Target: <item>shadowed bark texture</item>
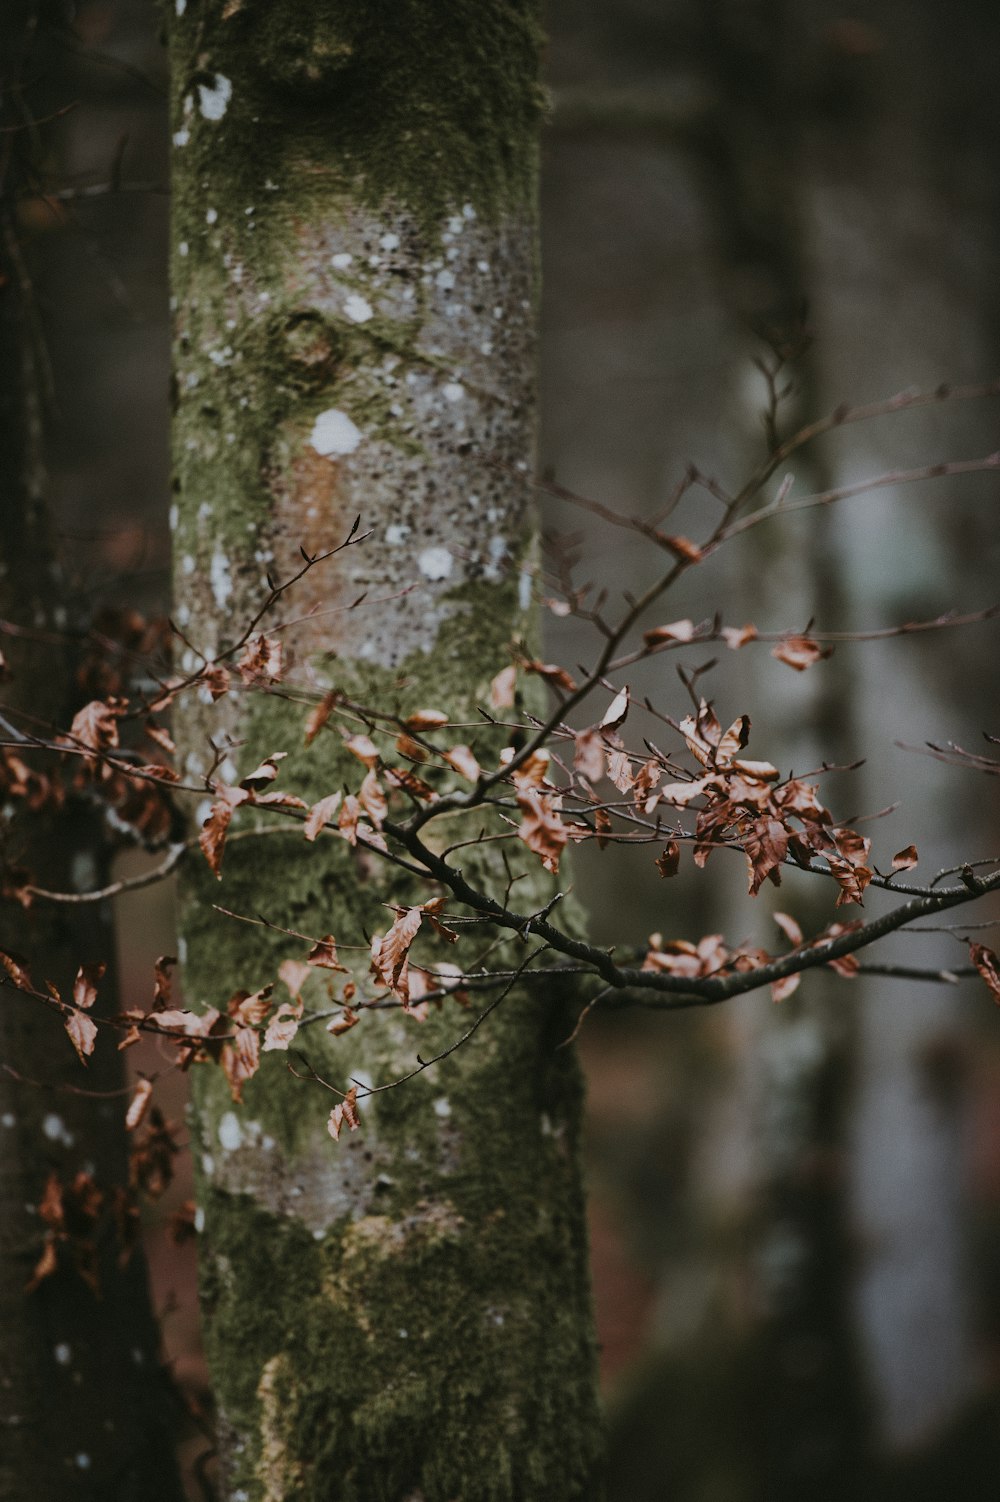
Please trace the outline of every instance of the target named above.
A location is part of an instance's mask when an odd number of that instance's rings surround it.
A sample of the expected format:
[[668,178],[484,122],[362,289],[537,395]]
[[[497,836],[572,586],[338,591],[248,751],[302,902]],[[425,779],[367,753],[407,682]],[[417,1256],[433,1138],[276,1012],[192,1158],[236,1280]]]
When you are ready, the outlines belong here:
[[[177,725],[188,780],[204,777],[219,746],[231,781],[272,751],[287,752],[279,783],[310,801],[358,782],[359,765],[329,730],[304,747],[305,709],[287,701],[289,683],[406,713],[433,706],[472,726],[515,640],[533,635],[534,519],[521,473],[533,463],[536,136],[541,110],[537,8],[529,0],[269,3],[179,5],[173,21],[176,347],[175,496],[176,616],[195,654],[224,650],[256,611],[272,579],[287,579],[302,558],[342,541],[357,514],[373,538],[314,570],[281,602],[285,620],[315,614],[280,634],[292,666],[281,695],[237,689],[216,705],[188,704]],[[324,1122],[335,1097],[287,1074],[285,1054],[271,1053],[237,1105],[219,1071],[198,1068],[193,1129],[203,1215],[201,1263],[209,1358],[219,1404],[224,1496],[256,1502],[502,1502],[600,1497],[600,1445],[577,1143],[580,1088],[563,997],[513,992],[465,1048],[410,1083],[362,1103],[362,1130],[332,1142]],[[272,981],[282,959],[304,955],[299,941],[222,916],[212,902],[310,934],[334,933],[363,996],[368,985],[365,935],[389,927],[386,905],[426,900],[434,890],[329,838],[307,846],[295,824],[284,834],[230,845],[219,884],[207,872],[185,876],[182,921],[188,1002],[222,1007],[233,990]],[[395,1011],[372,1013],[341,1039],[311,1028],[298,1041],[325,1079],[385,1084],[460,1036],[470,1017],[451,1005],[422,1024]],[[478,876],[502,887],[506,879],[494,844],[467,853]],[[455,732],[495,766],[503,733]],[[542,905],[550,889],[533,873],[518,884],[519,901]]]

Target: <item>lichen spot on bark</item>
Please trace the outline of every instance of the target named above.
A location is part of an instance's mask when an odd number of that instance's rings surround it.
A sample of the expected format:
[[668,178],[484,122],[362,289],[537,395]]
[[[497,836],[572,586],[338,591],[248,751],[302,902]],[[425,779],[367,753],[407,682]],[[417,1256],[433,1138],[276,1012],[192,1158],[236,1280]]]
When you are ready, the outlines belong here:
[[290,1451],[290,1440],[294,1431],[288,1420],[294,1408],[292,1363],[289,1357],[279,1353],[265,1363],[257,1389],[260,1419],[260,1449],[257,1478],[262,1488],[262,1502],[285,1502],[297,1494],[305,1478],[304,1466]]

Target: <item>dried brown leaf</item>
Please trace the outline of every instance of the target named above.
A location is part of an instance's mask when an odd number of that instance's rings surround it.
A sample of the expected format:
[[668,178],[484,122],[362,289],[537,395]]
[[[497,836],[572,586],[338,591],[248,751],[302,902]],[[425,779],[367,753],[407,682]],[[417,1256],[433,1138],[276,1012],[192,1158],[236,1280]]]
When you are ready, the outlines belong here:
[[253,686],[266,686],[280,681],[283,675],[283,648],[280,639],[261,633],[251,637],[236,665],[245,684]]
[[971,943],[969,947],[970,959],[994,997],[995,1002],[1000,1003],[1000,960],[993,950],[977,943]]
[[431,730],[439,729],[448,724],[448,716],[441,711],[430,709],[422,709],[406,717],[405,722],[408,729],[418,733]]
[[331,690],[325,694],[322,700],[310,712],[306,721],[304,735],[304,743],[309,746],[328,721],[333,709],[338,701],[339,695],[337,691]]
[[475,783],[481,775],[481,769],[475,756],[470,747],[466,745],[456,745],[448,751],[442,753],[444,760],[465,779]]
[[813,638],[803,635],[785,637],[772,648],[772,657],[798,671],[804,671],[819,661],[830,657],[833,651],[832,647],[822,648]]
[[649,648],[666,641],[690,642],[695,634],[695,625],[690,619],[684,619],[653,628],[644,632],[643,637],[645,643]]
[[916,847],[911,844],[895,854],[892,859],[891,868],[893,872],[901,871],[910,869],[918,863],[918,853]]
[[774,921],[791,944],[796,947],[803,943],[803,935],[801,927],[796,920],[786,913],[777,911],[772,914]]
[[135,1129],[143,1120],[148,1110],[153,1091],[153,1085],[149,1080],[140,1079],[137,1084],[128,1108],[125,1120],[126,1130],[130,1131]]
[[72,1011],[64,1020],[65,1029],[82,1063],[93,1053],[98,1031],[97,1026],[86,1014],[78,1011]]
[[758,637],[757,628],[751,624],[746,624],[739,628],[725,627],[721,628],[721,634],[728,648],[732,650],[738,650]]
[[680,859],[680,845],[675,841],[670,841],[665,847],[655,862],[661,878],[670,878],[678,875]]
[[533,789],[523,789],[516,797],[523,816],[517,831],[519,838],[541,859],[543,866],[553,874],[557,874],[561,855],[570,836],[552,802]]
[[495,709],[504,709],[512,707],[515,701],[516,677],[516,668],[512,665],[503,669],[492,679],[490,687],[490,704]]
[[73,1000],[76,1006],[89,1010],[96,999],[98,984],[104,975],[107,968],[105,962],[83,964],[79,968],[73,984]]
[[607,731],[614,730],[624,722],[628,713],[630,701],[630,692],[627,684],[615,695],[599,723],[598,728]]
[[306,841],[313,842],[340,807],[342,796],[341,792],[336,792],[321,799],[311,807],[304,823],[304,833]]

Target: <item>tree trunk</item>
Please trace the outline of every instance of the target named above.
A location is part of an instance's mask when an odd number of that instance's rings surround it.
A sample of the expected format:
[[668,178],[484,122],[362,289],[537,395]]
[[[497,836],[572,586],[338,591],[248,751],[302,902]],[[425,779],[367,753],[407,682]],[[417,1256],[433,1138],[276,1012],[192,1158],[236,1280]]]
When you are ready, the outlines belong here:
[[[112,1194],[128,1180],[121,1065],[112,1040],[102,1038],[85,1074],[57,1018],[36,1001],[7,986],[0,997],[0,1488],[2,1502],[30,1497],[37,1502],[175,1502],[181,1493],[173,1455],[174,1414],[158,1361],[159,1334],[150,1312],[141,1253],[124,1260],[111,1213]],[[35,4],[10,5],[0,26],[0,88],[4,106],[0,175],[0,636],[11,678],[4,688],[4,740],[16,738],[19,725],[42,735],[63,724],[73,708],[73,664],[68,646],[53,647],[51,634],[66,628],[66,601],[45,505],[45,355],[16,213],[18,193],[29,181],[35,134],[22,132],[23,117],[10,107],[21,73],[29,77],[40,67]],[[25,812],[23,802],[8,796],[5,769],[0,762],[0,788],[5,806],[0,826],[0,875],[26,865],[37,884],[61,890],[100,884],[105,848],[96,811],[71,796],[58,814]],[[109,956],[113,942],[106,909],[33,907],[26,911],[13,899],[0,906],[0,945],[29,955],[35,979],[50,978],[68,995],[77,964]],[[51,1174],[67,1189],[81,1172],[104,1194],[104,1210],[94,1225],[74,1227],[93,1244],[94,1286],[74,1268],[74,1237],[61,1245],[58,1270],[29,1294],[25,1289],[43,1252],[45,1225],[36,1212]],[[89,1099],[74,1092],[82,1087],[111,1093],[113,1099]],[[102,985],[103,1005],[113,993],[113,976]]]
[[[178,5],[175,24],[176,616],[193,648],[212,655],[233,641],[267,593],[266,573],[284,580],[311,554],[342,541],[357,513],[373,539],[312,571],[284,600],[286,620],[318,612],[281,636],[295,663],[281,694],[232,692],[214,708],[193,703],[177,715],[188,780],[209,770],[208,734],[228,753],[219,771],[232,781],[271,751],[288,751],[280,783],[311,801],[357,782],[358,764],[328,732],[303,749],[303,715],[285,696],[291,684],[402,712],[438,706],[468,727],[515,640],[532,632],[533,514],[517,471],[533,463],[536,272],[535,198],[539,28],[534,1],[226,4]],[[562,1001],[513,993],[468,1044],[438,1067],[363,1104],[361,1132],[332,1142],[323,1123],[334,1098],[287,1073],[284,1055],[272,1052],[236,1107],[218,1070],[197,1070],[195,1131],[203,1222],[201,1261],[208,1353],[218,1400],[225,1495],[232,1499],[595,1499],[600,1446],[577,1142],[580,1090]],[[220,915],[211,904],[366,949],[365,934],[388,928],[385,906],[425,900],[433,891],[331,839],[306,846],[294,824],[287,835],[231,844],[219,886],[205,873],[184,880],[182,925],[189,1002],[223,1006],[232,991],[273,980],[282,958],[304,956],[300,941]],[[462,1035],[470,1018],[449,1006],[422,1024],[393,1012],[368,1013],[348,1035],[300,1034],[302,1052],[327,1080],[387,1083]],[[495,844],[470,853],[484,880],[505,881]],[[502,741],[466,728],[454,734],[494,763]],[[366,995],[366,961],[354,955],[355,982]]]

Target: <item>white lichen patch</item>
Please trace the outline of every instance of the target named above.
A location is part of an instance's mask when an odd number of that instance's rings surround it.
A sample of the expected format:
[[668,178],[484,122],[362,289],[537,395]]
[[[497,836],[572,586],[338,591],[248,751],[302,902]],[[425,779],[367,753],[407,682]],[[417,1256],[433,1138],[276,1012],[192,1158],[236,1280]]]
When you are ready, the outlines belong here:
[[451,1114],[451,1107],[450,1103],[447,1099],[442,1097],[434,1101],[433,1106],[434,1111],[438,1118],[444,1120],[450,1118]]
[[56,1113],[48,1113],[44,1118],[42,1124],[43,1133],[48,1140],[58,1142],[67,1147],[71,1147],[74,1142],[74,1137],[61,1117]]
[[321,455],[328,457],[353,453],[358,447],[362,439],[361,432],[347,414],[337,409],[330,409],[320,414],[315,420],[309,440],[310,445]]
[[218,211],[214,208],[210,207],[205,214],[205,222],[210,226],[214,225],[218,219]]
[[243,1131],[239,1119],[233,1111],[227,1111],[221,1118],[218,1126],[217,1133],[220,1144],[228,1152],[236,1151],[243,1143]]
[[385,535],[386,542],[391,546],[397,546],[405,542],[411,534],[411,529],[408,525],[399,523],[392,523],[386,528]]
[[233,586],[230,562],[226,555],[220,550],[216,550],[212,558],[210,568],[210,580],[212,592],[217,605],[221,609],[225,607],[231,598]]
[[345,300],[343,306],[344,313],[352,322],[361,323],[369,321],[374,315],[374,311],[370,303],[360,294],[352,293]]
[[392,232],[382,235],[379,242],[382,249],[388,252],[398,249],[400,244],[400,239],[398,235]]
[[175,0],[175,12],[178,18],[184,15],[186,8],[187,0]]
[[417,560],[420,571],[429,581],[440,581],[449,577],[452,571],[454,561],[451,553],[445,548],[441,546],[432,546],[422,551]]
[[351,253],[342,252],[332,255],[330,262],[331,266],[337,270],[348,270],[353,261],[353,257]]
[[436,285],[443,290],[450,290],[455,287],[455,273],[449,269],[445,268],[438,272],[434,280]]
[[461,401],[465,398],[466,392],[464,387],[461,383],[455,382],[449,382],[443,388],[443,394],[446,400],[451,403],[456,403]]
[[198,84],[199,104],[200,112],[205,119],[216,122],[222,119],[226,112],[232,96],[232,82],[222,74],[215,74],[213,86]]
[[72,1348],[67,1342],[60,1342],[55,1347],[53,1352],[54,1358],[57,1364],[65,1366],[69,1365],[72,1359]]

